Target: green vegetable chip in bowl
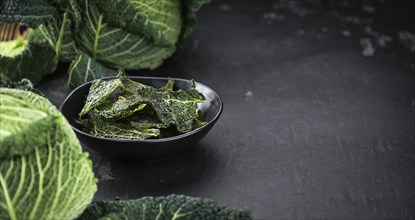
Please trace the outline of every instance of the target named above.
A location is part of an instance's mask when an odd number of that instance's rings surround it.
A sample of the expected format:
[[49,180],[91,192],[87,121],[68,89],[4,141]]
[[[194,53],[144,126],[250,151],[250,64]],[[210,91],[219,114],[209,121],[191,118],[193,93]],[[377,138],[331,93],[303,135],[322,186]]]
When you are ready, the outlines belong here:
[[189,147],[195,146],[211,129],[219,118],[223,109],[223,103],[219,95],[213,90],[204,84],[192,80],[176,78],[127,76],[120,75],[116,77],[107,77],[86,83],[76,88],[61,105],[60,109],[71,125],[83,145],[108,157],[120,159],[137,160],[153,159],[163,157],[177,153]]

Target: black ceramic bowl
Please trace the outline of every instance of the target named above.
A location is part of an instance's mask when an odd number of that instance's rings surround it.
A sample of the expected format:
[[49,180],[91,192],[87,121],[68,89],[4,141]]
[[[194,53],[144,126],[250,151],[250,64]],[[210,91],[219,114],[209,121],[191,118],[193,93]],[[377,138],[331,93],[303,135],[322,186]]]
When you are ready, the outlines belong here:
[[[120,159],[138,160],[150,159],[164,157],[176,153],[194,145],[208,133],[220,116],[223,108],[223,104],[221,99],[215,91],[200,83],[196,82],[196,89],[206,97],[207,101],[197,105],[200,110],[200,118],[208,123],[190,132],[172,137],[159,139],[137,140],[126,140],[96,137],[83,131],[82,126],[74,121],[77,119],[87,97],[92,82],[88,82],[74,89],[61,105],[60,110],[67,119],[81,142],[85,146],[102,154],[108,157]],[[163,86],[167,82],[168,78],[152,77],[141,77],[131,76],[129,79],[158,88]],[[191,81],[177,78],[172,78],[175,82],[174,87],[175,90],[180,89],[187,90],[191,89]],[[107,77],[103,80],[113,79],[115,77]]]

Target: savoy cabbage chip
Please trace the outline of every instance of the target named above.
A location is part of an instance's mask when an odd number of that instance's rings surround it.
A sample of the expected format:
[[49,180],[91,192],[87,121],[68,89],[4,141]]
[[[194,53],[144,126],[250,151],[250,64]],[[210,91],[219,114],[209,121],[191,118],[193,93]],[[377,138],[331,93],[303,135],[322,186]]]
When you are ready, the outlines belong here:
[[45,54],[45,56],[54,59],[58,58],[60,62],[71,62],[68,72],[69,76],[68,85],[74,87],[88,81],[106,76],[116,75],[115,69],[141,69],[146,68],[153,69],[162,64],[163,60],[171,56],[189,35],[196,21],[195,11],[210,0],[77,0],[5,0],[5,7],[0,8],[0,22],[20,22],[33,28],[39,29],[55,52],[54,55]]
[[87,154],[83,152],[80,144],[67,121],[62,115],[46,98],[28,91],[5,88],[0,88],[0,118],[1,122],[0,133],[0,219],[73,219],[80,215],[86,207],[92,200],[93,196],[97,189],[96,179],[92,170],[92,165]]
[[164,138],[189,132],[207,123],[199,119],[198,103],[206,102],[204,95],[197,90],[194,80],[191,80],[192,88],[188,90],[173,90],[174,80],[170,78],[162,88],[155,88],[135,81],[130,79],[121,71],[115,79],[105,80],[99,79],[92,82],[84,107],[79,114],[80,118],[76,121],[82,125],[85,131],[97,137],[108,138],[142,140],[150,138]]

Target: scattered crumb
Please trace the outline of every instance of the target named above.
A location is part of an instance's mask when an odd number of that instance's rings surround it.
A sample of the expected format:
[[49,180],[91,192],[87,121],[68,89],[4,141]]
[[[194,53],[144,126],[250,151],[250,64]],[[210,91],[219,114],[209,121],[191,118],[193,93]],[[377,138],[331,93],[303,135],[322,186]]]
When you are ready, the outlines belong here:
[[343,36],[348,37],[351,35],[351,32],[347,30],[343,30],[342,33]]
[[223,4],[219,6],[219,10],[224,11],[232,11],[232,7],[230,5],[226,4]]
[[360,39],[360,43],[363,47],[363,48],[362,52],[363,56],[368,57],[373,56],[375,52],[375,50],[371,41],[369,38],[362,38]]
[[386,48],[391,41],[392,43],[392,38],[390,36],[382,35],[378,37],[377,40],[377,41],[379,45],[380,46],[384,48]]
[[245,101],[252,101],[253,99],[253,92],[250,90],[248,90],[245,94]]
[[376,40],[380,47],[386,48],[391,41],[392,43],[392,37],[385,35],[382,34],[373,30],[370,26],[366,27],[365,28],[365,33],[371,36],[376,38]]
[[399,34],[399,39],[400,41],[405,47],[407,49],[411,52],[414,53],[415,51],[415,35],[408,31],[400,31]]
[[328,28],[327,27],[323,27],[320,29],[324,32],[327,32],[328,30]]
[[376,8],[374,6],[370,5],[364,5],[362,8],[362,10],[368,13],[375,13],[376,12]]

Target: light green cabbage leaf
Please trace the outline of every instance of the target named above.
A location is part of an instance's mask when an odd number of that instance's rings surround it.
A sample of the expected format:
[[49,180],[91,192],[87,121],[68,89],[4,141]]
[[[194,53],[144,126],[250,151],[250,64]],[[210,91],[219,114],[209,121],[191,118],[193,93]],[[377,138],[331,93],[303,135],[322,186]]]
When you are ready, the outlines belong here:
[[92,170],[92,165],[87,154],[83,152],[80,144],[67,121],[57,109],[45,98],[28,91],[4,88],[0,88],[0,118],[1,122],[0,133],[0,219],[73,219],[80,215],[88,204],[92,201],[93,196],[97,189],[96,179]]
[[18,40],[6,41],[0,41],[0,55],[6,57],[13,57],[22,53],[24,50],[27,44],[27,40],[17,39]]

